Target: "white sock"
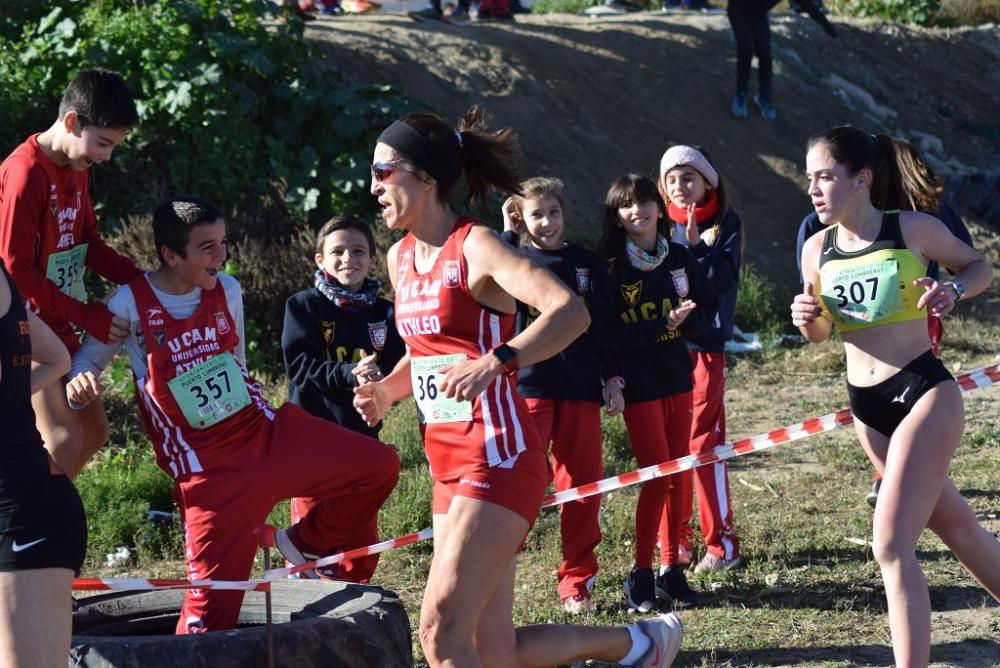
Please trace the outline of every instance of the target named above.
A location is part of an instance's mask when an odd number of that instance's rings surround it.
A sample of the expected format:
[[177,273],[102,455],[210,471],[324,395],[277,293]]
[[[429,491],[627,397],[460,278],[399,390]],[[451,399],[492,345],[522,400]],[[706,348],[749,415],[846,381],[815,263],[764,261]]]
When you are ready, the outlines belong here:
[[647,653],[651,646],[652,641],[641,629],[638,625],[629,625],[625,627],[629,631],[632,641],[632,647],[625,657],[618,662],[621,666],[633,666]]

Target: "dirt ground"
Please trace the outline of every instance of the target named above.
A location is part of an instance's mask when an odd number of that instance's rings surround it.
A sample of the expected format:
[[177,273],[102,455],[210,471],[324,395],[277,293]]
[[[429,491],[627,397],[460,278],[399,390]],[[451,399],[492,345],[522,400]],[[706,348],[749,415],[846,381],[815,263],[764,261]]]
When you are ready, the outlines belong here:
[[794,242],[798,223],[809,210],[802,173],[806,138],[817,131],[843,123],[906,137],[921,146],[940,173],[1000,172],[1000,92],[1000,30],[995,26],[955,30],[930,30],[835,17],[840,38],[830,40],[810,18],[772,15],[777,121],[768,123],[755,114],[742,122],[729,115],[729,102],[735,87],[735,51],[726,15],[641,13],[601,19],[570,15],[518,15],[516,23],[445,24],[433,21],[417,23],[400,14],[325,18],[311,24],[306,35],[331,49],[338,71],[354,82],[390,82],[422,106],[455,119],[470,103],[484,104],[498,124],[514,126],[523,142],[525,175],[554,174],[567,182],[571,227],[580,238],[597,238],[602,197],[611,180],[628,171],[655,173],[661,153],[672,143],[682,142],[704,146],[718,163],[748,230],[748,257],[785,291],[795,283]]

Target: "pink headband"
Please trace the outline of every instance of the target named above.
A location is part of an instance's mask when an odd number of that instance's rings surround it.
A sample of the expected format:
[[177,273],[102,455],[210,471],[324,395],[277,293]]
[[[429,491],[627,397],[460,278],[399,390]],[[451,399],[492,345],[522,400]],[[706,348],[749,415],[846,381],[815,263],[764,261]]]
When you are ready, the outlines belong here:
[[714,188],[718,188],[719,176],[716,170],[702,153],[693,147],[682,145],[675,145],[668,149],[661,158],[660,167],[660,180],[671,170],[679,166],[689,166],[697,170],[709,183]]

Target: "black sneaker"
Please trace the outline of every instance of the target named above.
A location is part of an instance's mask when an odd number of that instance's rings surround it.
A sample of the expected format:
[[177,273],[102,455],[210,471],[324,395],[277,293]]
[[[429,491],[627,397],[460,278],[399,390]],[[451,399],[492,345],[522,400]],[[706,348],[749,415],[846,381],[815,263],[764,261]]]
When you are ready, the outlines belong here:
[[882,480],[881,478],[876,478],[873,482],[871,487],[865,498],[866,501],[873,509],[876,505]]
[[649,568],[633,568],[624,582],[624,592],[629,610],[645,613],[654,609],[657,605],[653,571]]
[[697,604],[700,594],[691,588],[688,583],[683,569],[678,566],[672,566],[655,578],[655,593],[658,600],[665,606],[672,606],[676,608],[686,608]]

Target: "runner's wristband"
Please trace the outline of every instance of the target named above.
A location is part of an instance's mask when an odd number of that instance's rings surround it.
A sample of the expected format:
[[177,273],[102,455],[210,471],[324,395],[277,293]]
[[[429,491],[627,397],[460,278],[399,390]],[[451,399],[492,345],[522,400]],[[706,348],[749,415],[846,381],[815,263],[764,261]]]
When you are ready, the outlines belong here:
[[517,371],[519,367],[517,357],[517,351],[506,344],[507,343],[503,343],[491,350],[491,354],[500,362],[503,374],[508,375]]

